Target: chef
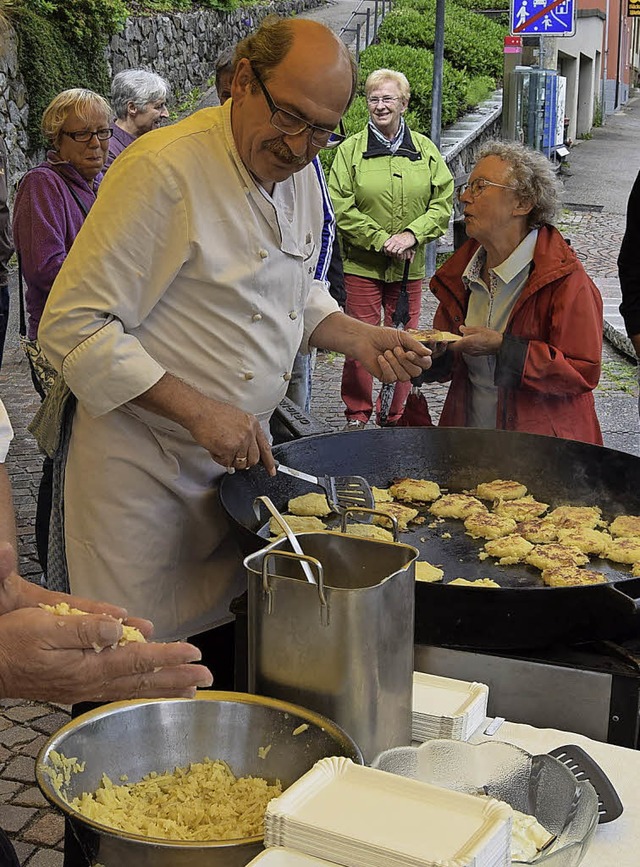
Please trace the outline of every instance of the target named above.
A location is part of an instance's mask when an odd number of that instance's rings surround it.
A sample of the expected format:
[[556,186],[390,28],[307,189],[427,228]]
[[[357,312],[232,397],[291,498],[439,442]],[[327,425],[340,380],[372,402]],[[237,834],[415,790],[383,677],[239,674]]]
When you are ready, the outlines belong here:
[[[122,605],[154,620],[160,640],[191,637],[229,621],[229,602],[244,587],[243,563],[218,500],[217,483],[228,468],[241,471],[260,462],[273,475],[274,463],[266,431],[269,417],[286,391],[297,347],[317,346],[356,357],[380,380],[405,381],[430,366],[429,351],[403,332],[363,324],[343,314],[322,284],[313,280],[323,220],[322,202],[311,162],[321,148],[340,139],[331,137],[354,94],[355,72],[348,50],[329,29],[314,21],[270,18],[240,45],[230,101],[138,138],[110,168],[100,195],[54,285],[38,334],[47,356],[61,372],[77,400],[66,460],[63,497],[66,559],[72,592]],[[214,678],[222,661],[212,659]]]

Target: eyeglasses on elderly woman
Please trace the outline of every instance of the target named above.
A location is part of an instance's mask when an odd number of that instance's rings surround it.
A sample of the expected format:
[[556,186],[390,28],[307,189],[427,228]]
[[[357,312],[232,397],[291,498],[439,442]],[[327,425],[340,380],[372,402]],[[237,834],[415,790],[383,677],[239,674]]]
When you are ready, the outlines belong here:
[[516,187],[490,181],[482,177],[478,177],[472,181],[459,187],[457,191],[457,197],[459,200],[467,193],[474,199],[478,197],[484,190],[487,186],[491,186],[516,191]]
[[109,128],[102,128],[97,130],[85,130],[69,132],[63,130],[62,134],[69,137],[76,142],[83,143],[89,142],[95,135],[99,141],[107,140],[113,136],[113,130]]
[[341,119],[337,132],[310,123],[298,116],[277,106],[254,66],[251,63],[251,69],[256,80],[261,89],[271,113],[270,122],[273,127],[286,135],[296,136],[311,129],[311,143],[318,148],[335,148],[345,140],[347,136]]

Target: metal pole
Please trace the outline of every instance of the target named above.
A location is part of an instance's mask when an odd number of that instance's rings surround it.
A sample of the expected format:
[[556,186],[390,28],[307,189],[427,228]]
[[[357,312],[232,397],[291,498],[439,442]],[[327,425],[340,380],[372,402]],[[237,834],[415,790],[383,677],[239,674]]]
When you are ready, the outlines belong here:
[[[431,138],[435,145],[440,149],[442,116],[442,89],[444,54],[445,8],[445,0],[436,0],[435,36],[434,41],[434,64],[432,93]],[[430,242],[426,248],[426,277],[432,276],[436,269],[436,242]]]
[[377,37],[377,35],[379,24],[378,20],[379,10],[379,0],[375,0],[374,7],[374,33]]
[[370,13],[371,11],[369,6],[366,11],[365,39],[365,48],[369,46],[371,42],[370,37]]
[[356,62],[359,62],[360,56],[360,41],[361,25],[359,21],[356,26],[356,37],[355,56]]

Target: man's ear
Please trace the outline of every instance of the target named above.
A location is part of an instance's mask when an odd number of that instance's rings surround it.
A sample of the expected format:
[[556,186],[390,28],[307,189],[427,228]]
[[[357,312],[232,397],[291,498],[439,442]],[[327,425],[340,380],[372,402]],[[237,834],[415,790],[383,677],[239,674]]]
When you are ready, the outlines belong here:
[[533,203],[528,201],[525,199],[521,199],[518,204],[513,210],[514,216],[525,216],[531,212],[533,208]]
[[138,113],[138,109],[134,102],[130,100],[127,104],[127,112],[128,116],[135,117]]
[[250,63],[247,58],[242,58],[237,63],[233,78],[231,85],[231,95],[233,100],[236,104],[245,97],[249,93],[254,76],[251,70]]

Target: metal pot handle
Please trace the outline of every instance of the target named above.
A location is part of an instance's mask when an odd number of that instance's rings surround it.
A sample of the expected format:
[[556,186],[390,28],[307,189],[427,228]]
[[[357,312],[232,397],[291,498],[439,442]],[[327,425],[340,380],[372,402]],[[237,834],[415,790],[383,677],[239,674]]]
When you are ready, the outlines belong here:
[[308,564],[307,568],[314,568],[318,574],[316,582],[321,611],[321,623],[326,626],[329,622],[329,610],[324,587],[324,574],[321,562],[314,557],[287,551],[276,550],[265,553],[262,564],[262,586],[268,600],[266,613],[271,614],[273,609],[273,592],[268,579],[281,577],[274,573],[270,574],[268,567],[269,561],[277,557],[283,557],[298,561],[301,566]]
[[378,510],[361,507],[346,508],[341,514],[341,532],[346,532],[347,519],[350,514],[355,513],[365,513],[372,516],[382,517],[391,523],[394,542],[398,542],[399,536],[399,527],[397,519],[394,516]]

